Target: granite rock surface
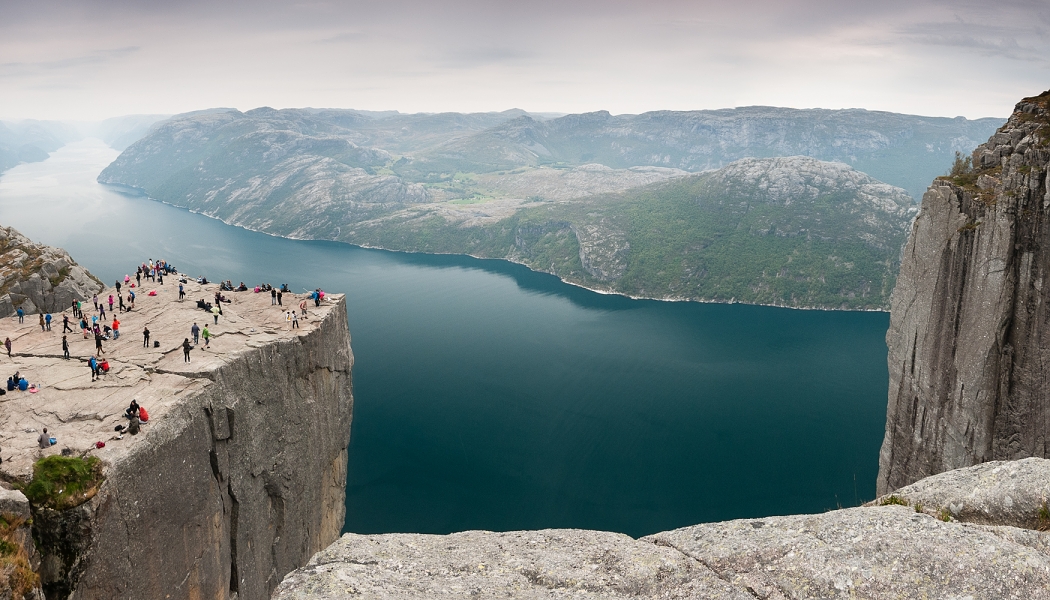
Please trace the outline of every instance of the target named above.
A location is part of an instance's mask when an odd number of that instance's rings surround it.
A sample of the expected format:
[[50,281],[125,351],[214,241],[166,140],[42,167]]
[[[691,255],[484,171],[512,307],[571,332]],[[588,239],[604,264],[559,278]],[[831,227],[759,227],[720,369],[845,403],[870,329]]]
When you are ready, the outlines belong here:
[[930,506],[957,505],[955,514],[934,516],[909,505],[885,504],[885,497],[867,506],[811,515],[782,516],[695,525],[638,539],[615,533],[578,530],[499,532],[470,531],[445,536],[412,534],[347,535],[312,558],[309,564],[286,577],[274,594],[277,600],[307,600],[363,598],[647,598],[764,599],[834,598],[851,599],[949,598],[1050,599],[1050,534],[1040,531],[1037,502],[1046,495],[1050,460],[1034,459],[981,465],[935,476],[897,492],[908,500]]
[[69,307],[73,299],[84,300],[90,298],[104,287],[101,282],[73,260],[67,252],[61,249],[33,242],[13,228],[0,227],[0,318],[13,315],[20,306],[27,314],[46,312],[57,313]]

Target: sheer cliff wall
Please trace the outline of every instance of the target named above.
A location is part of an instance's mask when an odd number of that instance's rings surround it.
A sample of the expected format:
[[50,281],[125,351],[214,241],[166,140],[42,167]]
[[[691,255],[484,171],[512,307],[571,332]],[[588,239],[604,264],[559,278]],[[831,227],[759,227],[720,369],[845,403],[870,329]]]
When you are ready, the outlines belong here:
[[338,538],[343,525],[348,441],[352,408],[350,346],[344,302],[340,301],[317,329],[304,336],[276,342],[244,352],[214,372],[201,374],[214,382],[166,416],[151,442],[112,468],[105,488],[93,504],[92,543],[80,560],[83,571],[73,598],[268,598],[286,573],[306,563],[313,554]]
[[1050,92],[1019,102],[1007,123],[972,155],[972,166],[961,165],[948,177],[937,179],[926,193],[902,259],[901,272],[891,299],[891,324],[887,335],[890,384],[886,431],[881,452],[877,490],[881,494],[934,474],[991,460],[1050,456],[1050,403],[1046,396],[1050,383],[1050,197],[1047,165],[1050,158]]
[[[134,311],[119,315],[126,334],[105,343],[112,370],[93,381],[83,361],[94,350],[93,341],[69,335],[73,361],[56,354],[57,332],[42,332],[36,324],[4,320],[0,333],[16,340],[12,367],[40,386],[39,394],[12,392],[0,398],[0,439],[4,440],[5,459],[0,474],[8,482],[28,481],[36,458],[68,450],[101,458],[106,479],[94,497],[75,508],[60,511],[33,506],[33,533],[40,552],[39,573],[48,599],[268,599],[282,577],[338,538],[344,521],[347,454],[353,406],[351,371],[353,363],[344,296],[332,295],[296,329],[289,329],[283,307],[271,306],[269,294],[233,293],[217,325],[191,301],[177,302],[175,285],[157,286],[158,297],[143,296]],[[116,437],[113,424],[126,423],[122,412],[133,397],[150,410],[151,420],[139,435]],[[182,341],[195,321],[212,329],[211,346],[193,348],[190,362],[183,361]],[[36,432],[45,425],[59,445],[43,451],[36,449]],[[188,298],[213,295],[216,285],[186,284]],[[146,326],[153,332],[148,348],[135,333]],[[95,448],[95,440],[106,440],[105,448]]]

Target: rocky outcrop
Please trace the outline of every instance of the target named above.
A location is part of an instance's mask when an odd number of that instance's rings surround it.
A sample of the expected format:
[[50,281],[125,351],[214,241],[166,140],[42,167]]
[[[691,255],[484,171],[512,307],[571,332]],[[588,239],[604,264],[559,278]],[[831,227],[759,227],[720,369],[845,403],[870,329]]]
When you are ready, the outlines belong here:
[[32,538],[30,525],[32,516],[29,501],[21,492],[0,487],[0,600],[43,600],[44,596],[39,584],[39,577],[35,572],[39,567],[39,556]]
[[[410,534],[365,535],[347,534],[283,581],[274,597],[279,600],[347,598],[403,599],[444,597],[517,598],[702,598],[736,600],[807,598],[991,598],[1050,599],[1050,534],[1012,526],[967,524],[949,515],[939,519],[898,503],[833,511],[824,514],[761,518],[697,525],[634,540],[621,534],[576,530],[553,530],[499,533],[474,531],[445,536]],[[984,497],[999,486],[1020,500],[1044,493],[1050,460],[1032,459],[1023,463],[975,467],[938,477],[912,493],[933,503],[937,494],[965,499],[977,481]]]
[[[61,453],[100,458],[106,479],[92,498],[77,507],[59,511],[33,505],[33,532],[42,557],[39,571],[47,598],[97,599],[208,598],[266,599],[287,572],[305,564],[314,553],[336,540],[343,524],[348,443],[353,404],[351,376],[352,360],[344,297],[332,294],[293,330],[285,319],[285,308],[271,305],[269,294],[233,293],[217,324],[192,301],[178,302],[176,285],[156,285],[157,296],[141,293],[134,311],[118,315],[125,335],[103,342],[111,370],[94,381],[83,362],[94,350],[94,340],[68,335],[72,361],[61,358],[57,330],[42,333],[35,323],[0,322],[17,350],[9,365],[39,387],[38,394],[12,392],[0,398],[0,441],[5,449],[0,478],[16,483],[28,481],[37,457]],[[150,422],[138,436],[115,434],[114,426],[128,423],[122,413],[133,398],[150,410]],[[210,327],[210,346],[191,349],[191,362],[184,361],[182,344],[194,322]],[[219,287],[186,282],[187,298],[211,298]],[[34,441],[43,426],[59,445],[39,451]],[[147,347],[138,333],[148,326],[152,343]]]
[[1047,403],[1050,318],[1050,196],[1047,165],[1050,161],[1050,96],[1049,92],[1019,102],[1008,122],[964,164],[958,164],[951,176],[938,179],[928,190],[903,255],[900,275],[891,300],[891,322],[888,334],[890,385],[886,431],[880,457],[878,492],[883,494],[932,474],[987,461],[1050,456],[1050,407]]
[[0,227],[0,317],[10,316],[20,307],[28,314],[43,312],[59,312],[68,308],[73,299],[85,300],[103,289],[102,283],[74,261],[67,252],[61,249],[33,242],[13,228]]

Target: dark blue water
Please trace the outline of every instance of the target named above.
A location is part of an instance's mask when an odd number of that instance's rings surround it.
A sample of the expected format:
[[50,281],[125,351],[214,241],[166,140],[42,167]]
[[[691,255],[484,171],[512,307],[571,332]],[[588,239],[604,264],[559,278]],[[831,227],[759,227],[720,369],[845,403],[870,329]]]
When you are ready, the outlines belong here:
[[261,235],[95,184],[94,177],[117,153],[91,141],[68,146],[43,163],[21,166],[0,177],[0,221],[42,242],[61,246],[107,282],[147,258],[164,258],[190,274],[346,292],[354,353],[355,412],[350,448],[346,530],[357,532],[438,532],[563,527],[604,529],[639,535],[705,521],[824,510],[872,499],[887,398],[886,314],[802,311],[765,307],[654,302],[595,294],[504,262],[366,250],[329,242],[302,242]]

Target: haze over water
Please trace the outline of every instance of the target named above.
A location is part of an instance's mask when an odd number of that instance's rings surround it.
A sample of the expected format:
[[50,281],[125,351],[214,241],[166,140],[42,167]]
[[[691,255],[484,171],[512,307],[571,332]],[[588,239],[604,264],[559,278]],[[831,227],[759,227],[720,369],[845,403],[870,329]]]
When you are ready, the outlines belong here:
[[501,530],[570,527],[614,530],[637,536],[705,521],[824,510],[872,499],[887,400],[886,314],[788,310],[769,307],[640,301],[596,294],[504,262],[367,250],[337,243],[293,241],[255,233],[97,184],[94,178],[118,153],[94,139],[65,146],[44,163],[22,165],[0,176],[0,224],[13,226],[36,241],[63,247],[104,281],[111,283],[148,258],[164,258],[187,274],[254,284],[264,282],[346,293],[354,355],[354,420],[349,451],[346,532],[443,532],[473,529]]

